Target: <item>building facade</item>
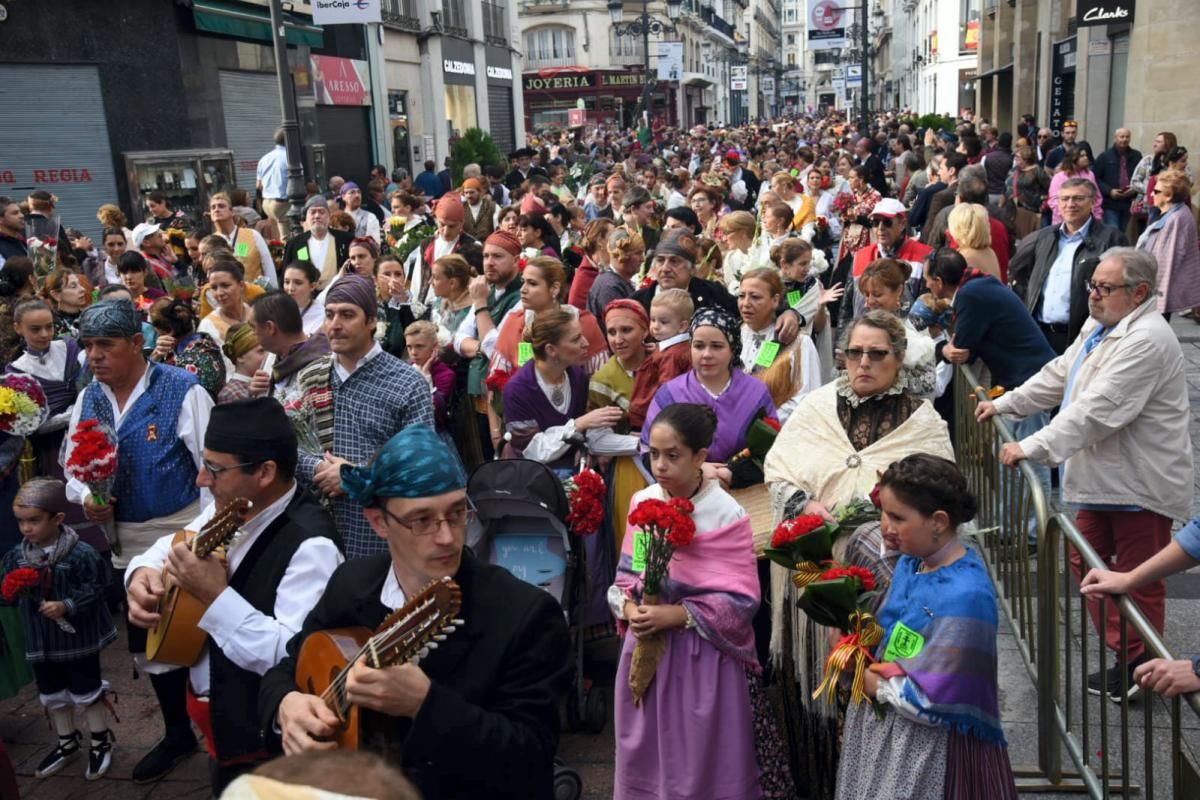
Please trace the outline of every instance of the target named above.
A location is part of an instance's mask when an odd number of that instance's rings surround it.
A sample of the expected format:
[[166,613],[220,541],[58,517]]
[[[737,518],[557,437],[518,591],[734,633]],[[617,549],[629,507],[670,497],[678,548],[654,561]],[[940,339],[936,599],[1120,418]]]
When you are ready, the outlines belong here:
[[[646,37],[639,35],[615,35],[607,0],[518,0],[520,49],[523,54],[520,73],[525,105],[525,124],[528,130],[540,131],[580,124],[634,127],[643,101],[654,119],[684,127],[733,120],[736,112],[730,94],[730,69],[737,64],[737,22],[750,0],[683,0],[677,20],[670,22],[665,0],[653,0],[644,6],[647,14],[667,28],[648,37],[649,60]],[[622,28],[641,21],[643,3],[633,0],[623,3]]]
[[1194,5],[1173,0],[1144,0],[1115,4],[1098,0],[1076,0],[1059,3],[1048,0],[1015,0],[1015,4],[985,0],[978,68],[980,77],[976,99],[978,111],[1006,130],[1015,130],[1021,115],[1029,113],[1058,136],[1063,122],[1071,118],[1079,123],[1079,139],[1091,142],[1096,153],[1111,144],[1114,129],[1125,126],[1133,132],[1133,146],[1148,153],[1158,131],[1172,131],[1184,145],[1200,140],[1200,120],[1194,112],[1195,89],[1187,77],[1200,24]]
[[981,26],[981,0],[881,0],[872,25],[873,65],[871,78],[874,106],[891,109],[908,108],[919,114],[937,113],[955,116],[964,108],[974,108],[975,101]]

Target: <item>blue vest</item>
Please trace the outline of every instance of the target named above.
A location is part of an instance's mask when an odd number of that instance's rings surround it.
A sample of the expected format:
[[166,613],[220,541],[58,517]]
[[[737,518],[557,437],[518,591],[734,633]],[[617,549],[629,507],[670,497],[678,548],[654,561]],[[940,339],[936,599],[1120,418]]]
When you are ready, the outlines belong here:
[[[147,388],[125,415],[118,431],[118,468],[111,494],[117,499],[115,511],[117,521],[139,523],[178,512],[199,498],[199,490],[196,485],[197,469],[187,446],[177,435],[177,423],[183,401],[190,388],[199,384],[196,376],[182,369],[149,362]],[[115,429],[112,407],[104,395],[98,382],[93,382],[85,389],[80,419],[96,419]]]

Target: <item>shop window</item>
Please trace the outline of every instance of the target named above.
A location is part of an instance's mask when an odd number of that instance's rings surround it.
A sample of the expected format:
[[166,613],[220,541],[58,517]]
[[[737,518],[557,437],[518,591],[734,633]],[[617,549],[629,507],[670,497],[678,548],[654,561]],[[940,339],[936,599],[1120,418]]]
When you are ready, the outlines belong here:
[[526,32],[524,37],[526,65],[531,69],[560,66],[570,66],[575,64],[575,32],[573,28],[556,26],[536,28]]
[[477,126],[475,91],[473,86],[446,84],[445,89],[445,100],[448,128],[448,132],[451,138],[457,138],[466,130]]

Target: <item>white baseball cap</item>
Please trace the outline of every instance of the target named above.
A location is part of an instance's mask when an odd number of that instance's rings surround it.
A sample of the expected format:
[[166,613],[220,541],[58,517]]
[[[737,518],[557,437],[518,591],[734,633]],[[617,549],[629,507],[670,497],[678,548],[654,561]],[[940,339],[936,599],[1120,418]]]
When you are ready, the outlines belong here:
[[872,217],[880,216],[886,217],[907,216],[907,210],[901,201],[894,198],[884,198],[875,205],[870,215]]
[[133,229],[131,238],[135,248],[140,248],[145,238],[156,233],[160,233],[161,231],[158,225],[153,223],[140,223]]

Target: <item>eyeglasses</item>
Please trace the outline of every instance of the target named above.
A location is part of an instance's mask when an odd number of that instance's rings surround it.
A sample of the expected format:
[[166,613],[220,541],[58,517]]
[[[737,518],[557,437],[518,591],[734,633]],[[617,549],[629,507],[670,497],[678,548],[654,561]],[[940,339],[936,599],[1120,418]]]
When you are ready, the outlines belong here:
[[892,218],[875,218],[870,221],[870,227],[890,227],[895,220]]
[[1059,200],[1060,204],[1080,204],[1092,202],[1092,196],[1076,195],[1059,195]]
[[204,468],[209,474],[211,479],[215,481],[220,474],[226,471],[238,468],[257,465],[263,463],[263,460],[251,461],[225,466],[214,465],[205,459],[202,463]]
[[1158,195],[1166,195],[1169,193],[1163,189],[1155,188],[1151,194]]
[[857,362],[861,361],[865,354],[871,362],[877,363],[881,362],[894,352],[892,350],[874,349],[866,350],[858,348],[851,348],[844,351],[845,358],[849,361]]
[[449,512],[443,517],[436,517],[425,515],[407,519],[401,519],[387,509],[385,505],[380,505],[381,512],[399,525],[408,529],[417,537],[425,537],[435,534],[440,528],[443,522],[448,526],[451,531],[462,531],[476,518],[476,511],[473,506],[467,505]]
[[1084,283],[1086,291],[1089,295],[1098,293],[1102,297],[1109,297],[1115,291],[1122,288],[1127,289],[1133,288],[1134,285],[1130,284],[1109,285],[1103,284],[1098,284],[1089,280]]

